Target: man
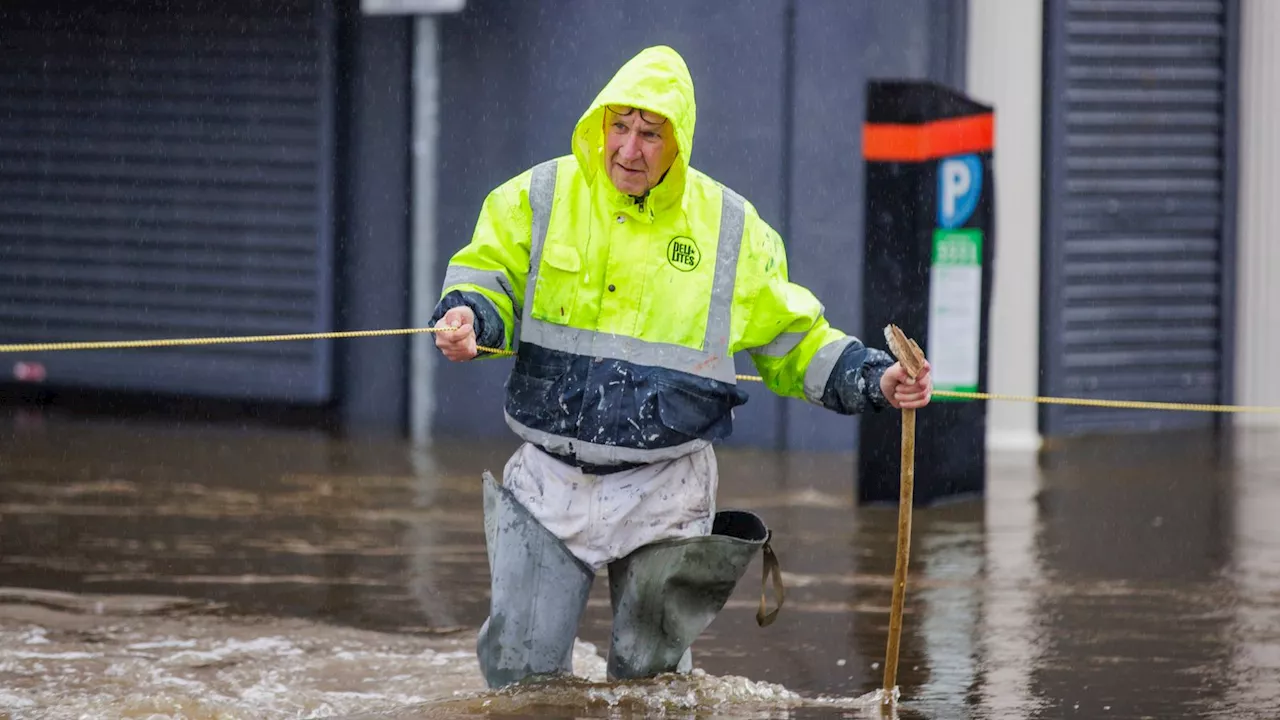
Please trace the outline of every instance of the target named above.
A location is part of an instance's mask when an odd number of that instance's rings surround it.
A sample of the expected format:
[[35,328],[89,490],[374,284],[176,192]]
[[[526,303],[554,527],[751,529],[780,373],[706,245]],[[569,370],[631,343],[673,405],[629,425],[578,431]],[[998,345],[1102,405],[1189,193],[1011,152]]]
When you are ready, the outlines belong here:
[[594,573],[607,566],[614,614],[608,674],[621,679],[691,668],[689,646],[720,609],[768,532],[751,513],[716,513],[717,465],[711,442],[730,435],[734,408],[748,399],[735,380],[734,353],[748,351],[769,389],[846,415],[884,407],[919,408],[929,403],[931,383],[927,370],[915,381],[888,356],[829,326],[814,295],[789,281],[783,244],[750,203],[690,166],[696,111],[692,79],[681,57],[667,46],[646,49],[622,67],[582,115],[572,134],[572,154],[539,165],[496,187],[484,201],[473,238],[450,262],[435,320],[437,347],[454,362],[478,357],[477,346],[518,350],[506,388],[505,421],[525,442],[505,466],[502,487],[486,474],[485,523],[493,585],[490,616],[480,631],[477,656],[491,687],[569,671],[575,633]]

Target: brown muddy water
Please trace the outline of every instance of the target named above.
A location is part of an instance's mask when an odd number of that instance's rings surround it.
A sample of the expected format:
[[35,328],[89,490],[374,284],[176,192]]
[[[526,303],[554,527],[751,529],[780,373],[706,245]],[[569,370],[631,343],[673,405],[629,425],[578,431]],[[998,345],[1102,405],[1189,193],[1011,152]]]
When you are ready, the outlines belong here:
[[[0,420],[0,718],[603,717],[879,717],[870,694],[881,685],[895,547],[896,507],[853,507],[853,457],[721,449],[720,505],[757,510],[773,528],[788,590],[786,605],[774,626],[756,627],[760,564],[758,558],[727,608],[695,645],[695,675],[620,686],[602,682],[609,624],[607,580],[597,579],[574,663],[581,680],[514,692],[485,693],[473,656],[474,632],[485,616],[488,579],[480,511],[480,472],[500,469],[515,443],[442,443],[432,448],[335,438],[320,432],[163,422],[89,420],[11,413]],[[904,718],[1280,718],[1280,431],[1237,431],[1226,436],[1186,435],[1073,441],[1041,456],[992,456],[986,497],[916,510],[896,716]]]

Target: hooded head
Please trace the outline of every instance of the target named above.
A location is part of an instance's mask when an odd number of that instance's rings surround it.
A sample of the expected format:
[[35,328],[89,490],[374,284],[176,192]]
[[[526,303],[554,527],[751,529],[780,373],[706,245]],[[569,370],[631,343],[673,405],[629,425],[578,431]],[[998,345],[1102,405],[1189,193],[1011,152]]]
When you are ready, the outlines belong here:
[[[647,196],[651,205],[660,207],[678,201],[682,195],[689,164],[696,118],[693,82],[683,59],[671,47],[659,46],[645,49],[625,64],[604,87],[577,123],[573,137],[572,149],[588,182],[594,186],[598,183],[610,193],[622,199],[627,195],[638,195],[632,190],[650,186]],[[612,125],[605,127],[613,118],[610,106],[620,109],[634,108],[646,112],[633,112],[621,119],[628,135],[638,130],[654,131],[655,127],[644,119],[656,115],[666,119],[660,132],[665,142],[675,142],[674,157],[665,175],[655,171],[657,185],[642,181],[642,173],[653,169],[651,160],[661,154],[649,152],[647,161],[639,148],[647,141],[643,138],[619,141],[611,144],[632,143],[620,152],[607,152]],[[626,187],[620,189],[610,175]]]

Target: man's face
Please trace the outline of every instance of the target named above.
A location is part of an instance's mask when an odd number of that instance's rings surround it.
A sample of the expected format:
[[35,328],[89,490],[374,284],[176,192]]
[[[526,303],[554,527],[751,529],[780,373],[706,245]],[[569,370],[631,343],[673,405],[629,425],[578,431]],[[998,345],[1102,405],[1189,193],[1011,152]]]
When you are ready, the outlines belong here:
[[605,161],[609,177],[618,190],[629,195],[640,196],[655,186],[671,166],[678,150],[672,125],[666,118],[648,111],[638,111],[626,106],[607,106],[605,117]]

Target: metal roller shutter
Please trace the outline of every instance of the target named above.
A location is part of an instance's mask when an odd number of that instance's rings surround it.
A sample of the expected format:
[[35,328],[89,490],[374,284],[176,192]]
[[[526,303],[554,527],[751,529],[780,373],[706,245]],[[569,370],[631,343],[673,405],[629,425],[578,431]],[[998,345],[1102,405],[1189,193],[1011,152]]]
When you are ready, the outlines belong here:
[[[275,0],[264,2],[6,0],[0,8],[0,343],[252,335],[325,331],[331,329],[332,242],[332,11],[321,0]],[[330,348],[322,341],[0,356],[0,371],[8,373],[14,362],[35,362],[58,385],[307,402],[323,401],[331,395]]]
[[[1046,6],[1046,100],[1042,389],[1044,394],[1113,399],[1215,403],[1223,400],[1225,339],[1230,328],[1223,282],[1230,229],[1229,151],[1229,28],[1233,13],[1225,0],[1049,0]],[[1041,430],[1048,435],[1115,429],[1158,429],[1203,426],[1213,423],[1213,415],[1044,406]]]

